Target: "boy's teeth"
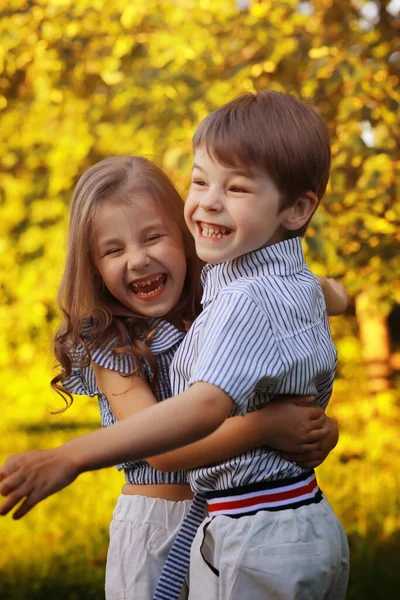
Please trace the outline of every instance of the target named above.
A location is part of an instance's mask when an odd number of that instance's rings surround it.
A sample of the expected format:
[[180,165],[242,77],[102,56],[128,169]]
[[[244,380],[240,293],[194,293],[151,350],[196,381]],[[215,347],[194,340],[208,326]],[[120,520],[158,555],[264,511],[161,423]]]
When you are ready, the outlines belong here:
[[201,223],[202,235],[205,237],[214,237],[218,239],[220,239],[227,235],[229,235],[230,231],[223,227],[210,226],[210,225],[205,224]]

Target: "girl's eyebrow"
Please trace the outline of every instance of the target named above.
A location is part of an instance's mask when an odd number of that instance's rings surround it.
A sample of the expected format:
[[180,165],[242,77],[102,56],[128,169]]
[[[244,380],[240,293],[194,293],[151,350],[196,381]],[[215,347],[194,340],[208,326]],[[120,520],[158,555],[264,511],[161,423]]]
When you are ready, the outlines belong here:
[[98,240],[98,247],[101,247],[110,245],[119,244],[120,242],[120,240],[119,239],[115,237],[111,238],[103,237],[105,238],[100,238],[100,240]]
[[[165,229],[166,225],[161,221],[155,221],[145,225],[142,229],[138,230],[140,234],[144,234],[153,229]],[[112,236],[114,237],[107,237],[106,235],[97,242],[99,247],[121,243],[121,241],[118,237]]]

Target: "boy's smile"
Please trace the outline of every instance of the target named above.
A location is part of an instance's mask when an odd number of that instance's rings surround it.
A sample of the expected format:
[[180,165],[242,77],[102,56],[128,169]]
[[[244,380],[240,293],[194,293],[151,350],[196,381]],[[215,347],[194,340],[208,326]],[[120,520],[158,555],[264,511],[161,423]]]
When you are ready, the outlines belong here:
[[214,223],[199,222],[197,223],[201,237],[207,238],[211,241],[219,241],[225,238],[231,234],[233,231],[225,227],[220,226]]
[[185,208],[185,219],[190,230],[195,239],[197,255],[204,261],[214,263],[227,261],[265,246],[280,242],[283,238],[282,225],[286,217],[286,211],[279,212],[280,206],[280,193],[271,179],[265,174],[258,172],[252,174],[244,172],[243,169],[222,165],[206,148],[200,147],[195,152],[192,182]]

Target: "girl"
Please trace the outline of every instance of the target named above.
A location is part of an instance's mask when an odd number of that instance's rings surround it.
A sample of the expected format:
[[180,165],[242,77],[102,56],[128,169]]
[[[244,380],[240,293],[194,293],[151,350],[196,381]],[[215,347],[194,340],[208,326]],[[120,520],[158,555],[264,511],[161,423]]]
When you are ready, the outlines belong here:
[[[166,175],[148,160],[138,157],[120,156],[103,160],[87,171],[78,182],[72,201],[67,259],[59,295],[59,304],[64,316],[64,321],[54,338],[54,351],[63,371],[51,382],[69,406],[73,393],[98,397],[103,427],[107,426],[172,395],[169,380],[169,365],[188,328],[200,311],[200,264],[195,252],[193,240],[184,223],[182,199]],[[289,458],[311,467],[321,462],[337,442],[336,424],[326,417],[318,407],[298,407],[293,401],[281,399],[254,413],[229,419],[214,434],[199,442],[151,459],[124,463],[117,467],[124,472],[126,481],[116,507],[110,529],[110,542],[106,570],[106,598],[152,599],[163,566],[181,523],[188,511],[192,495],[183,470],[219,461],[267,443],[285,452]],[[322,279],[332,312],[340,312],[341,293],[328,280]],[[15,514],[21,516],[35,503],[34,497]],[[11,498],[3,504],[2,515],[9,511]],[[302,403],[310,404],[312,398],[301,398]]]

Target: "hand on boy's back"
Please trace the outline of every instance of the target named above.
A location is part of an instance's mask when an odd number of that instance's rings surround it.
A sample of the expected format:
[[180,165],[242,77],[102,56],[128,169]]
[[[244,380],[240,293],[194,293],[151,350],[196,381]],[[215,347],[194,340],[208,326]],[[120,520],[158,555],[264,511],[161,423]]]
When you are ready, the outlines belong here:
[[315,398],[311,396],[280,396],[258,412],[258,416],[261,420],[261,428],[264,421],[267,434],[265,443],[277,449],[285,459],[295,462],[306,468],[313,468],[321,463],[338,442],[338,429],[336,423],[327,417],[322,409],[314,404]]
[[71,461],[56,449],[33,451],[10,456],[0,468],[0,495],[7,497],[0,506],[0,515],[7,515],[22,499],[23,501],[13,515],[14,520],[23,516],[40,501],[70,484],[79,474]]
[[294,462],[305,468],[313,469],[323,463],[330,453],[337,445],[339,437],[338,425],[336,421],[326,416],[326,421],[323,429],[324,434],[318,442],[311,444],[302,451],[290,453],[281,452],[281,456],[287,460]]

